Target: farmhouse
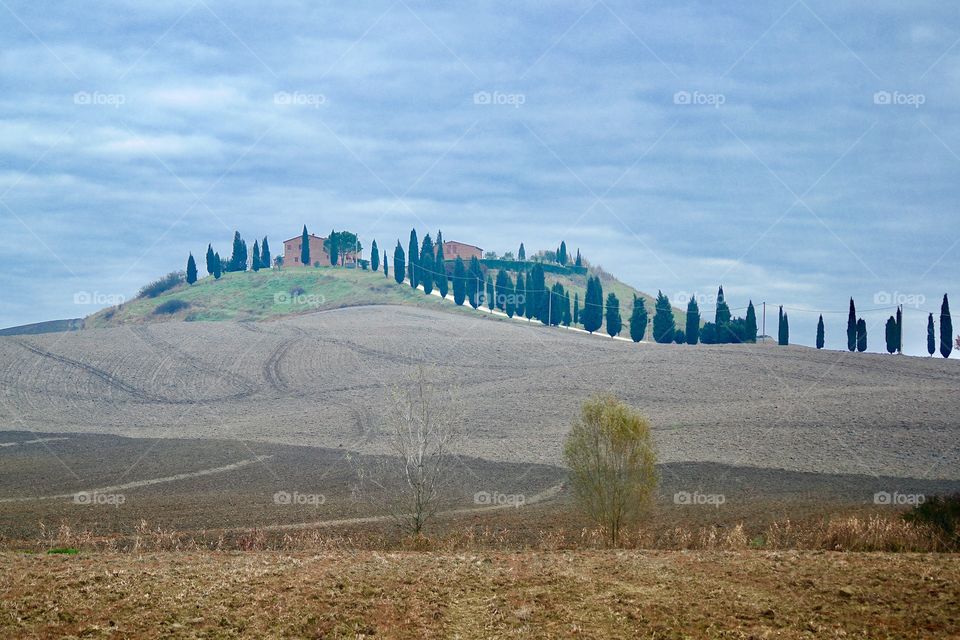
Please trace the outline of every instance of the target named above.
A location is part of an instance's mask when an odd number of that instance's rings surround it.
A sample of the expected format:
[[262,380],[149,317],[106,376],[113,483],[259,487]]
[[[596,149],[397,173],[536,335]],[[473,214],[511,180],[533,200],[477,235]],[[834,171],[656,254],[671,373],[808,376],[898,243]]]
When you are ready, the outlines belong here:
[[445,241],[443,244],[444,260],[455,260],[459,257],[466,262],[475,256],[478,260],[483,258],[482,249],[473,245],[463,243],[455,241]]
[[[327,238],[319,237],[309,233],[308,237],[310,252],[310,258],[312,265],[325,266],[331,266],[330,256],[325,246]],[[302,236],[297,236],[284,242],[284,266],[312,266],[310,265],[303,265],[300,261],[302,250]],[[356,265],[356,257],[353,251],[346,251],[341,253],[344,265]]]

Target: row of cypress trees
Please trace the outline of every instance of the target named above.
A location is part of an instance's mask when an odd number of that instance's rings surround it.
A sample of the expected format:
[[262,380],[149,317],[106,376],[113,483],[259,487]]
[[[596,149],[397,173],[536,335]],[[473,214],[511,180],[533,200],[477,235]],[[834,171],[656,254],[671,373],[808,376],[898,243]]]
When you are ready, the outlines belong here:
[[[855,300],[850,298],[847,326],[847,347],[850,352],[863,352],[867,350],[868,342],[867,327],[864,317],[857,318]],[[948,295],[944,293],[940,313],[940,330],[939,351],[944,358],[949,358],[955,346],[952,341],[953,333],[952,319],[950,313]],[[902,309],[898,307],[896,313],[888,318],[885,325],[885,347],[889,354],[902,353],[903,323]],[[927,352],[932,357],[937,351],[937,343],[934,318],[932,311],[927,318]],[[818,321],[816,343],[817,350],[824,348],[824,326],[822,313]]]
[[[255,241],[253,248],[252,257],[248,257],[248,251],[246,243],[237,230],[234,235],[232,254],[229,260],[224,260],[219,253],[214,251],[212,244],[208,244],[208,248],[205,257],[207,273],[219,281],[224,272],[242,272],[251,269],[256,272],[263,268],[270,268],[272,259],[267,237],[263,238],[262,243]],[[191,252],[188,257],[186,273],[186,281],[192,285],[198,280],[198,271],[195,259]]]

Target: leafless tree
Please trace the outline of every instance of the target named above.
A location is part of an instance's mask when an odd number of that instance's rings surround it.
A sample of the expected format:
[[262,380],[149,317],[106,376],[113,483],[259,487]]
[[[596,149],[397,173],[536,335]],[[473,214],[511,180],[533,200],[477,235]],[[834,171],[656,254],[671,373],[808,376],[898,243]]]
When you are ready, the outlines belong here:
[[454,388],[441,386],[421,365],[409,380],[393,390],[391,406],[385,418],[385,434],[391,454],[372,464],[368,462],[358,469],[363,493],[369,502],[374,503],[391,516],[410,534],[420,534],[426,524],[447,500],[446,490],[450,483],[449,472],[455,455],[454,450],[460,435],[459,425],[460,417]]

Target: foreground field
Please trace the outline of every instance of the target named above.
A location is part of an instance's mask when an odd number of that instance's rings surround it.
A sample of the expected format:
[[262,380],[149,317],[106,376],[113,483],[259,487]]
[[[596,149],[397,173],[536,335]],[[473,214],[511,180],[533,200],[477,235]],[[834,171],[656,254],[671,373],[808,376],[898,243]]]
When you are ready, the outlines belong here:
[[298,554],[256,553],[225,553],[81,554],[77,556],[40,556],[0,553],[0,637],[214,637],[449,638],[566,637],[877,638],[942,638],[960,635],[960,557],[904,554],[640,552],[538,552],[453,555],[373,552]]

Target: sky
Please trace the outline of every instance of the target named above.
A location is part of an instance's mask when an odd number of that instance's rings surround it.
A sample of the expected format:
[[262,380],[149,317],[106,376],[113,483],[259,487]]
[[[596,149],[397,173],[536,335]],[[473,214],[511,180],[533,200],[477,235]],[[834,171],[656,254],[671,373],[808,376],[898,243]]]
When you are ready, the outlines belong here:
[[720,283],[736,316],[750,300],[768,303],[768,333],[776,335],[776,305],[786,306],[794,343],[813,344],[818,313],[824,313],[828,348],[844,348],[848,299],[853,295],[870,328],[871,351],[883,349],[883,324],[897,303],[904,304],[906,351],[925,355],[927,312],[939,313],[941,297],[955,287],[960,250],[956,209],[960,194],[960,11],[946,2],[788,0],[756,3],[718,2],[641,3],[620,1],[435,3],[409,0],[356,3],[305,2],[233,3],[213,1],[47,3],[0,0],[0,229],[7,255],[0,277],[0,327],[81,316],[134,295],[144,283],[184,265],[191,250],[200,263],[208,243],[226,255],[235,229],[249,240],[269,236],[274,253],[305,224],[319,235],[344,227],[389,250],[413,228],[501,252],[556,247],[561,241],[641,291],[666,293],[676,305],[696,296],[709,320]]

